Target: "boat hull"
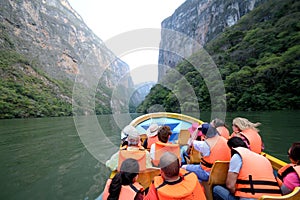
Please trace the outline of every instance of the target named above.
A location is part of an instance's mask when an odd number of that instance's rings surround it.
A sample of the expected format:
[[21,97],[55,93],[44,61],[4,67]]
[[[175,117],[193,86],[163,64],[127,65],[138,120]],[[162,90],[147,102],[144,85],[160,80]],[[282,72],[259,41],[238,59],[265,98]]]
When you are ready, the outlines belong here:
[[[133,120],[130,124],[135,127],[139,131],[140,135],[145,135],[148,128],[152,123],[157,123],[159,126],[166,125],[170,127],[172,132],[172,136],[170,138],[171,142],[176,143],[178,139],[179,134],[181,130],[186,130],[191,127],[193,123],[203,124],[203,121],[183,114],[163,112],[156,113],[152,113],[143,115]],[[219,184],[225,184],[227,173],[220,173],[220,170],[215,170],[217,171],[215,175],[211,174],[211,177],[219,177],[215,180],[211,180],[211,179],[207,182],[202,183],[205,189],[207,199],[212,199],[212,184],[218,183]],[[146,189],[150,184],[154,177],[160,174],[160,170],[158,168],[154,168],[146,171],[140,174],[138,180]],[[279,169],[287,164],[283,161],[276,158],[264,152],[261,153],[271,162],[275,173]],[[300,196],[300,189],[298,188],[296,193],[295,191],[293,195],[289,195],[292,197],[285,198],[285,196],[279,197],[275,197],[269,196],[268,199],[298,199]],[[229,162],[220,165],[226,169],[228,169]],[[116,172],[112,172],[110,177],[111,179]],[[100,197],[96,199],[101,199]]]

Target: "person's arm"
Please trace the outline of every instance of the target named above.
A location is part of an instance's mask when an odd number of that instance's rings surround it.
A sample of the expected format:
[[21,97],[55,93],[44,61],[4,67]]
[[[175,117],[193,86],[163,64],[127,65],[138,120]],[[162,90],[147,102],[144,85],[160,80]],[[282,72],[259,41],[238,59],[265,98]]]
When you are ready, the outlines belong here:
[[210,148],[208,144],[206,143],[208,142],[202,141],[196,141],[196,139],[193,143],[194,148],[201,153],[202,156],[209,156],[210,154]]
[[117,169],[118,165],[119,155],[119,151],[117,152],[111,156],[110,160],[106,161],[106,167],[110,168],[111,171],[113,171]]
[[233,155],[230,161],[229,168],[226,181],[226,186],[231,193],[234,194],[235,192],[236,180],[237,182],[238,175],[242,166],[242,159],[239,154],[238,155],[237,153]]
[[144,200],[159,200],[157,195],[157,191],[154,186],[152,182],[149,188],[149,190],[147,194],[144,198]]
[[238,175],[237,173],[233,172],[228,172],[226,182],[226,186],[231,193],[234,194],[235,192],[235,187]]

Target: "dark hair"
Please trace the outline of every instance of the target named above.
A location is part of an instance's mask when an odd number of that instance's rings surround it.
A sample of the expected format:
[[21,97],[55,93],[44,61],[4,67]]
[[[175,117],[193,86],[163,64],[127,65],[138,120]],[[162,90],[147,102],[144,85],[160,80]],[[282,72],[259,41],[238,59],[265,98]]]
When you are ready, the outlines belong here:
[[172,133],[169,126],[163,126],[159,128],[158,133],[158,137],[159,141],[164,142],[162,143],[167,143],[169,138],[169,137]]
[[231,148],[241,147],[248,148],[247,144],[239,137],[233,137],[231,138],[227,141],[227,144],[230,149]]
[[289,157],[295,161],[298,166],[300,163],[300,142],[294,142],[291,147],[290,150]]
[[227,141],[228,148],[229,147],[231,150],[231,156],[232,156],[236,153],[238,153],[232,148],[241,147],[248,148],[247,144],[242,140],[242,138],[236,136],[231,138]]
[[160,164],[159,164],[166,177],[171,178],[175,176],[178,176],[179,174],[180,167],[179,160],[176,155],[170,152],[165,152],[160,159]]
[[134,159],[133,158],[129,158],[125,160],[124,160],[121,165],[120,172],[117,173],[112,180],[109,189],[109,195],[107,199],[110,200],[118,200],[119,198],[120,193],[122,185],[129,185],[133,183],[134,176],[135,177],[136,177],[139,171],[139,166],[138,162]]

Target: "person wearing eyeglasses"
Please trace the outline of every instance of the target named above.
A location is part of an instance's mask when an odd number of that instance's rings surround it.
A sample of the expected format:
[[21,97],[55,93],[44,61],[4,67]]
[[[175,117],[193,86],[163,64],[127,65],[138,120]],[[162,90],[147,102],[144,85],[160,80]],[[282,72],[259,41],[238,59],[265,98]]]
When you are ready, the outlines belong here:
[[285,166],[278,170],[278,179],[277,179],[281,187],[281,190],[284,195],[289,193],[293,191],[295,187],[299,187],[300,185],[300,142],[294,142],[288,151],[288,156],[291,162],[291,163]]

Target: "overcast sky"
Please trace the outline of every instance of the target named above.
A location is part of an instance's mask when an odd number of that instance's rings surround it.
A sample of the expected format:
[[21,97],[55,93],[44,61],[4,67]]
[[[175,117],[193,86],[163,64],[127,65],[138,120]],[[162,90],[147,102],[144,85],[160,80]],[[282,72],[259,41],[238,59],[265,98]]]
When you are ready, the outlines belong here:
[[[71,5],[80,15],[89,28],[91,28],[96,35],[105,42],[105,41],[123,33],[137,29],[150,28],[161,28],[161,22],[165,19],[173,14],[174,12],[185,0],[68,0]],[[141,48],[137,50],[136,49],[125,55],[116,55],[119,57],[129,65],[131,70],[131,75],[135,83],[137,83],[157,80],[157,67],[152,65],[157,65],[158,59],[158,45],[157,49],[147,50]],[[146,76],[140,73],[148,74]]]

